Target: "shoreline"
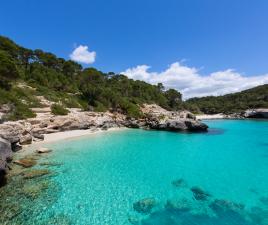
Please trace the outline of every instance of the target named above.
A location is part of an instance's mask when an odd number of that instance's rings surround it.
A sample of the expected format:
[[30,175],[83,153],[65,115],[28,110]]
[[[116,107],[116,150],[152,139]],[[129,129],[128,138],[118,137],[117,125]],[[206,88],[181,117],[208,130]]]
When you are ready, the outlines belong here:
[[204,114],[200,115],[196,115],[196,119],[201,120],[206,120],[221,119],[231,119],[229,118],[228,117],[228,116],[224,114],[210,114],[212,115],[207,114]]
[[30,143],[32,144],[22,146],[22,151],[18,151],[17,153],[20,153],[25,152],[33,147],[42,147],[42,145],[50,144],[56,142],[66,140],[70,140],[88,136],[101,133],[115,131],[120,131],[128,129],[129,128],[123,127],[113,127],[106,130],[100,129],[86,129],[82,130],[82,129],[77,130],[73,130],[57,132],[48,134],[44,134],[44,140]]

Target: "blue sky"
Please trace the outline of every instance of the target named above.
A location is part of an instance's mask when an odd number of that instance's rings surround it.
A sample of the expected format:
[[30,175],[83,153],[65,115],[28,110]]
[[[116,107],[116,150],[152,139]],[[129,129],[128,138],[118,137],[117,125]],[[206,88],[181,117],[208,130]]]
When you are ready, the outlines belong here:
[[[111,71],[120,72],[129,70],[127,74],[135,79],[137,76],[149,82],[155,82],[151,79],[142,77],[143,74],[133,75],[133,70],[142,65],[149,67],[139,73],[147,72],[151,76],[165,73],[177,61],[182,70],[186,68],[199,76],[210,76],[214,73],[229,71],[244,78],[268,74],[268,0],[224,0],[220,1],[210,0],[122,0],[78,0],[74,1],[68,0],[39,0],[30,0],[25,1],[17,0],[1,1],[0,16],[0,33],[11,38],[21,45],[31,48],[40,48],[67,59],[74,49],[80,45],[87,46],[89,51],[97,53],[94,63],[84,66],[93,66],[106,72]],[[222,94],[242,89],[236,85],[235,89],[211,94]],[[177,89],[186,88],[181,85],[173,85]],[[172,79],[165,83],[172,88]],[[266,77],[262,77],[261,83],[267,83]],[[246,85],[245,88],[253,86],[251,81],[251,85]]]

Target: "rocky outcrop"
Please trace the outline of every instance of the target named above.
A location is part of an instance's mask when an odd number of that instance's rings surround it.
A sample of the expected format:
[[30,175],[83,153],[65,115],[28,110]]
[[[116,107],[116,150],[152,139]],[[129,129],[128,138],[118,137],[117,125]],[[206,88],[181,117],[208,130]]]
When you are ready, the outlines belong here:
[[8,169],[8,167],[7,162],[11,160],[12,158],[12,153],[11,146],[10,142],[2,138],[0,138],[0,185],[1,187],[4,182],[5,175]]
[[146,105],[146,103],[142,109],[142,110],[146,117],[145,122],[145,124],[148,128],[153,129],[161,130],[178,131],[207,131],[208,126],[198,120],[196,120],[195,116],[191,113],[187,111],[168,111],[164,109],[157,105]]
[[268,116],[268,109],[266,108],[267,109],[263,108],[265,109],[249,109],[245,111],[244,116],[244,117],[249,118],[266,118],[267,120]]

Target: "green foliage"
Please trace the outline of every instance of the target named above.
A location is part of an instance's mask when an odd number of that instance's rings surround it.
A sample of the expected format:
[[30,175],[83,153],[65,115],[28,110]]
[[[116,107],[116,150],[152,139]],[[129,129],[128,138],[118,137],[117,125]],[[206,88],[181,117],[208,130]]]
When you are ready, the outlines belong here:
[[16,66],[14,61],[10,55],[7,52],[0,50],[0,87],[1,87],[8,90],[11,87],[10,82],[14,80],[19,77],[19,73]]
[[[7,87],[12,88],[10,94],[11,99],[7,98],[7,103],[12,103],[14,99],[18,99],[31,107],[37,107],[38,102],[34,96],[40,95],[51,101],[60,102],[67,107],[77,107],[85,109],[93,109],[96,111],[105,111],[110,110],[124,112],[130,117],[141,117],[142,115],[139,109],[139,105],[146,103],[155,103],[165,108],[177,110],[182,108],[181,94],[173,89],[165,91],[163,84],[152,85],[142,81],[135,81],[123,75],[112,73],[114,72],[104,73],[94,68],[87,68],[83,69],[81,65],[75,62],[58,57],[54,54],[37,49],[35,50],[27,49],[18,45],[6,37],[0,36],[0,74],[1,82],[4,82],[2,89]],[[30,93],[30,91],[17,89],[10,87],[18,80],[36,89],[35,93]],[[62,113],[62,109],[56,106],[55,113]]]
[[250,108],[268,108],[268,85],[263,85],[248,90],[232,94],[229,94],[222,96],[215,97],[213,96],[198,98],[193,98],[186,101],[187,108],[191,109],[194,107],[198,107],[199,111],[209,114],[220,113],[224,113],[228,114],[229,113],[240,112]]
[[19,119],[23,119],[32,118],[36,116],[36,114],[30,110],[28,106],[25,104],[17,102],[15,102],[14,105],[13,110],[9,113],[5,119],[6,120],[14,120],[14,121]]
[[52,114],[57,115],[66,115],[70,112],[68,110],[61,105],[59,104],[54,104],[51,106],[51,110]]
[[168,101],[168,106],[169,104],[170,108],[175,109],[179,109],[181,108],[182,100],[182,96],[179,92],[174,89],[170,89],[165,92],[165,95]]

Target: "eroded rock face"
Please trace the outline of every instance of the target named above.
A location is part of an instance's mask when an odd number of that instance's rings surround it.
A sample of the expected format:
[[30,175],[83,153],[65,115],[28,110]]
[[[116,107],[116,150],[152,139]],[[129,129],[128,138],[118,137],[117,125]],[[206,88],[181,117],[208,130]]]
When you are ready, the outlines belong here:
[[146,125],[151,129],[163,130],[176,131],[207,131],[208,126],[200,121],[196,120],[196,118],[191,112],[185,111],[168,111],[156,105],[149,105],[145,104],[142,110],[146,117]]
[[264,109],[266,108],[262,109],[250,109],[245,111],[244,116],[247,118],[264,118],[268,119],[268,109]]
[[13,144],[19,142],[21,133],[23,132],[23,126],[18,123],[17,123],[13,122],[15,123],[10,123],[0,124],[0,137],[8,141]]
[[10,161],[12,159],[12,155],[11,144],[6,140],[2,138],[0,138],[0,185],[1,187],[4,182],[4,178],[6,173],[8,169],[7,161]]

